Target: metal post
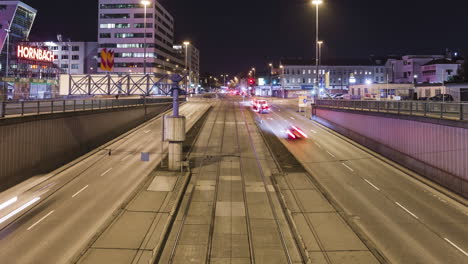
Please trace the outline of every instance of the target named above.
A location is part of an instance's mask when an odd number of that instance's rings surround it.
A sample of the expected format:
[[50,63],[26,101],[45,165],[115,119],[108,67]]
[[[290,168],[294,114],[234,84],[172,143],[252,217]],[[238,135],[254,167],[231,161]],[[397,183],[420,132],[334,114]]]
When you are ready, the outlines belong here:
[[401,103],[399,102],[397,102],[398,114],[399,115],[400,115]]
[[87,101],[83,100],[83,111],[86,110],[86,102]]
[[40,101],[37,101],[37,114],[40,114]]
[[22,101],[21,104],[21,116],[24,116],[24,101]]
[[464,104],[460,103],[459,108],[460,110],[459,119],[463,121],[464,119]]
[[101,109],[101,100],[99,100],[99,109]]
[[424,111],[424,115],[426,118],[427,114],[427,103],[423,103]]
[[54,102],[55,101],[51,100],[51,113],[55,112],[54,111]]
[[377,102],[377,112],[380,112],[380,102]]
[[[9,22],[8,25],[8,29],[5,29],[7,36],[7,52],[6,59],[5,72],[5,76],[8,77],[9,75],[8,70],[9,72],[9,58],[10,52],[9,48],[10,36],[10,31],[11,33],[10,26],[11,26]],[[8,88],[7,89],[8,91]]]
[[73,111],[76,112],[76,100],[73,100]]
[[144,4],[144,73],[146,76],[147,70],[147,38],[147,25],[146,27],[147,19],[147,4]]
[[413,106],[413,102],[410,102],[410,115],[412,116],[413,111],[413,107],[411,106]]
[[440,118],[443,119],[443,108],[444,104],[442,103],[441,102],[440,109]]
[[66,100],[63,100],[63,112],[66,112]]
[[94,106],[94,100],[91,100],[91,110],[93,110]]
[[6,102],[5,101],[1,101],[0,104],[1,104],[0,107],[0,116],[1,118],[5,117],[6,106]]

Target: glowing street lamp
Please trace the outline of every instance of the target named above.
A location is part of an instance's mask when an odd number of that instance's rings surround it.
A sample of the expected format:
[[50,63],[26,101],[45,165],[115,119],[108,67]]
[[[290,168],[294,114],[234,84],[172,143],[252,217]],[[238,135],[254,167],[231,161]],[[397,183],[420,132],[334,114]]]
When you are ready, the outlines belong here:
[[151,4],[151,2],[147,0],[145,0],[141,1],[141,4],[144,5],[144,73],[146,76],[147,70],[147,31],[147,6]]
[[185,48],[185,71],[186,71],[188,75],[186,76],[188,76],[186,82],[186,87],[188,88],[190,76],[188,65],[188,47],[190,44],[190,42],[188,41],[184,41],[183,44]]
[[323,0],[312,0],[312,2],[311,3],[316,6],[316,43],[315,41],[316,47],[316,86],[318,89],[319,83],[319,47],[318,49],[319,43],[319,4],[320,6],[323,2]]

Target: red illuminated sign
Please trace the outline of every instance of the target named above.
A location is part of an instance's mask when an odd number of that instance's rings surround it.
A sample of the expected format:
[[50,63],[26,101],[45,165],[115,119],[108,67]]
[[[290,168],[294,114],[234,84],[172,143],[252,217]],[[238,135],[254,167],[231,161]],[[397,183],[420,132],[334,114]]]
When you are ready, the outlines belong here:
[[29,46],[18,45],[17,48],[17,55],[18,59],[31,60],[31,61],[40,62],[45,62],[52,63],[54,59],[54,55],[52,51],[47,50]]

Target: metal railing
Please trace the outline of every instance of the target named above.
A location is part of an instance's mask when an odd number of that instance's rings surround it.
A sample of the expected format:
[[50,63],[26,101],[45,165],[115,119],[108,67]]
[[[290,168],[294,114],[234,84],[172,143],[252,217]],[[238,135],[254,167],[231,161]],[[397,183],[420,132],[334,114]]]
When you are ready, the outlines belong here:
[[172,102],[172,98],[168,97],[163,98],[154,98],[112,99],[84,99],[62,100],[44,100],[30,101],[12,102],[6,101],[0,102],[0,118],[33,115],[69,112],[84,111],[88,111],[118,108],[125,108],[160,103],[168,103]]
[[432,118],[455,120],[465,121],[468,120],[468,103],[437,102],[419,101],[373,101],[337,100],[317,100],[317,106],[321,107],[352,110],[384,113],[388,113],[400,115],[420,116]]

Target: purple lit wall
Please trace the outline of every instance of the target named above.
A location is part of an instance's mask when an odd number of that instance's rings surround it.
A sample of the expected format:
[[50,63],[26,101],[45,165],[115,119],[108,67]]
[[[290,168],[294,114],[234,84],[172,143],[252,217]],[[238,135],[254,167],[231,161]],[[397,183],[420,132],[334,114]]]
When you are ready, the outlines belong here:
[[324,120],[324,124],[335,130],[400,163],[408,163],[403,165],[453,190],[466,196],[468,192],[468,129],[441,125],[417,121],[354,113],[317,109],[317,116]]

